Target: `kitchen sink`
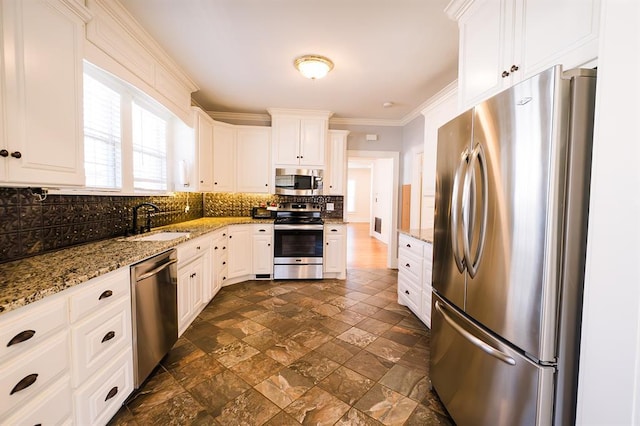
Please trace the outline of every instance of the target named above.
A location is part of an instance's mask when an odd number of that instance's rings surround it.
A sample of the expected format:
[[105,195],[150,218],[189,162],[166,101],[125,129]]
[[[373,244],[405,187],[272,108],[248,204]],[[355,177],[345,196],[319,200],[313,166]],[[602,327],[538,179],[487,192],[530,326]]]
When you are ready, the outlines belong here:
[[191,234],[188,232],[181,232],[175,231],[173,232],[161,232],[149,235],[137,237],[129,240],[130,241],[168,241],[179,238],[183,237],[187,237]]

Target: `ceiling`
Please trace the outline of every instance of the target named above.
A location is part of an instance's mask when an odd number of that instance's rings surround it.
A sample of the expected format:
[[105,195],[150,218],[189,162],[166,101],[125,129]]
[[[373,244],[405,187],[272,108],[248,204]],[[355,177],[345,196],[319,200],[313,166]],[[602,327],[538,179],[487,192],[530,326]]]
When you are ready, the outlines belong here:
[[[120,0],[125,7],[201,88],[192,95],[195,102],[208,111],[255,114],[265,114],[268,108],[314,109],[333,111],[335,118],[396,122],[405,122],[417,115],[422,104],[457,77],[458,36],[456,23],[447,18],[443,10],[450,0],[141,0]],[[295,58],[305,54],[317,54],[329,57],[336,65],[328,76],[320,80],[308,80],[298,73],[293,64]],[[384,102],[392,102],[393,106],[384,108]]]

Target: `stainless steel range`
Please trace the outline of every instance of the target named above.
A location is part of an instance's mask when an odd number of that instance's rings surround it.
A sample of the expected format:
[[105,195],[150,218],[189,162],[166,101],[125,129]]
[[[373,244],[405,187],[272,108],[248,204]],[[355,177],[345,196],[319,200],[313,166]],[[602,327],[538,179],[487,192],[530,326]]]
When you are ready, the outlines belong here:
[[321,207],[315,204],[305,203],[284,203],[279,206],[274,224],[274,279],[323,279],[323,232],[324,222],[321,216]]

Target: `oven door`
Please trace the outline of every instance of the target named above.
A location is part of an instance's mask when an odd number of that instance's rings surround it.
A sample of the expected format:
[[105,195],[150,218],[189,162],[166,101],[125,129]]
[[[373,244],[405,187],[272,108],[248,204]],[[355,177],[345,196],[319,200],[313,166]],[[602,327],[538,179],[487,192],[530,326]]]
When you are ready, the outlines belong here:
[[275,225],[274,230],[274,264],[322,264],[323,252],[323,229],[322,225]]

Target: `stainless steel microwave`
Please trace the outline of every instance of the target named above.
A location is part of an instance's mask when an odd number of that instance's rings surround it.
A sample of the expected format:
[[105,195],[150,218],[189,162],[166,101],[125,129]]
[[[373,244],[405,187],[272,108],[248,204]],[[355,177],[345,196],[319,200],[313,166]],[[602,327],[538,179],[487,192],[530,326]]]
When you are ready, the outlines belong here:
[[322,195],[323,183],[323,169],[298,169],[276,168],[275,181],[275,193],[286,195]]

